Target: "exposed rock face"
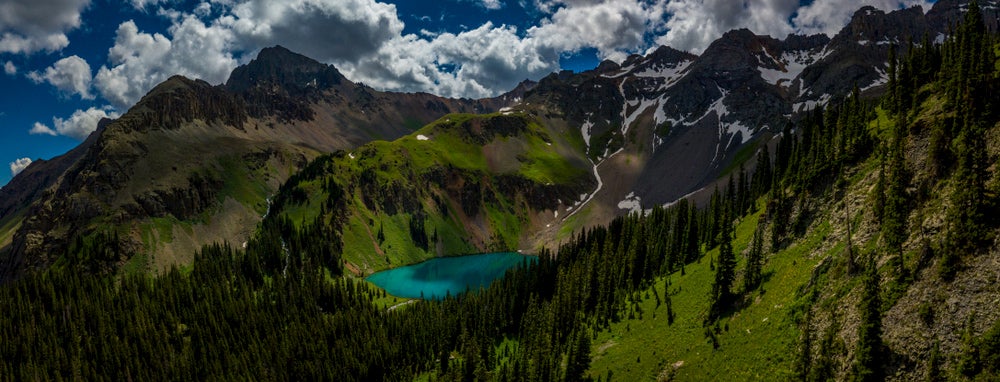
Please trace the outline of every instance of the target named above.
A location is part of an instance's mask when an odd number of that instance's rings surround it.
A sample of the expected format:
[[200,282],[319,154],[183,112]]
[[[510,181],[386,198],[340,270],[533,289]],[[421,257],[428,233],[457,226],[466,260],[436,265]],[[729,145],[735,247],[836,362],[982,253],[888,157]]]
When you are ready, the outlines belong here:
[[[0,225],[28,206],[32,202],[40,197],[44,191],[58,181],[59,177],[82,156],[97,139],[97,134],[93,134],[78,146],[66,153],[50,160],[36,160],[3,188],[0,188]],[[113,121],[109,119],[103,119],[98,124],[98,131],[103,130],[108,123]]]
[[[910,38],[918,44],[926,33],[932,41],[948,33],[947,25],[958,22],[969,1],[939,1],[926,15],[920,7],[887,12],[869,6],[859,9],[848,24],[835,37],[790,35],[781,40],[744,30],[730,31],[711,44],[700,57],[663,47],[646,56],[633,55],[622,63],[604,62],[594,70],[577,74],[559,73],[548,76],[525,96],[532,105],[544,105],[547,114],[564,118],[569,124],[579,126],[592,159],[610,172],[620,172],[608,158],[620,150],[645,158],[640,175],[631,178],[629,188],[646,207],[671,202],[712,182],[744,146],[775,135],[800,114],[847,95],[856,87],[877,93],[886,80],[886,64],[890,44],[896,44],[902,55]],[[996,1],[981,2],[985,18],[995,25],[998,8]]]
[[802,91],[800,95],[800,103],[796,111],[800,111],[829,101],[830,97],[846,94],[855,86],[864,89],[884,83],[888,52],[891,45],[904,46],[911,36],[918,40],[928,30],[923,10],[919,7],[887,13],[869,6],[856,11],[850,23],[833,38],[825,50],[826,54],[813,65],[806,68],[802,74]]
[[241,100],[234,96],[201,80],[191,80],[181,76],[174,76],[155,87],[145,96],[124,116],[117,121],[118,128],[128,132],[139,132],[163,129],[180,129],[184,124],[197,119],[210,123],[218,123],[242,129],[247,119],[247,113]]
[[335,67],[323,64],[305,56],[292,52],[281,46],[264,48],[252,62],[234,70],[224,86],[233,93],[241,93],[256,89],[266,89],[294,96],[325,90],[348,81]]
[[282,121],[311,120],[314,116],[310,104],[321,97],[324,91],[343,84],[353,85],[343,77],[337,69],[290,51],[280,46],[263,49],[253,61],[247,65],[241,66],[234,70],[224,87],[231,92],[240,96],[246,101],[247,112],[254,117],[276,116]]
[[[947,33],[950,27],[956,25],[962,18],[968,8],[969,0],[938,0],[926,15],[927,23],[931,30],[940,33]],[[983,17],[983,21],[989,30],[995,32],[1000,30],[1000,2],[993,0],[979,0],[979,3]]]

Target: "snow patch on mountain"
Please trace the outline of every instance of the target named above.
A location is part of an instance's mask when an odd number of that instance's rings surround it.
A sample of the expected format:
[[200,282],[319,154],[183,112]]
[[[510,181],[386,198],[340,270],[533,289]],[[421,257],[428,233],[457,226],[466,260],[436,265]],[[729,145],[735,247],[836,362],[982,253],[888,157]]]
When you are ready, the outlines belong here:
[[866,91],[872,88],[882,85],[886,84],[888,81],[888,76],[886,72],[880,68],[876,68],[876,70],[879,74],[879,79],[875,80],[870,84],[860,89],[862,91]]
[[785,87],[789,86],[793,80],[799,76],[806,67],[816,61],[815,57],[807,51],[799,51],[792,53],[786,53],[782,55],[781,59],[777,61],[781,69],[773,69],[762,67],[758,68],[762,78],[769,84]]
[[659,68],[649,68],[641,72],[635,73],[634,76],[638,78],[656,78],[663,79],[663,82],[656,91],[665,91],[674,85],[687,74],[687,70],[694,61],[692,60],[688,60],[673,64],[669,64]]
[[765,81],[770,84],[787,88],[808,66],[819,61],[829,55],[830,51],[825,48],[819,52],[807,50],[802,50],[783,53],[780,58],[775,58],[769,54],[765,53],[769,59],[773,60],[780,69],[774,69],[761,66],[758,70]]
[[[568,215],[562,220],[565,221],[577,213],[599,193],[603,187],[603,181],[599,172],[599,165],[604,162],[602,160],[595,163],[592,160],[593,166],[593,172],[598,185],[593,192],[589,194],[582,194],[579,201],[573,204],[576,209],[572,207],[567,208]],[[617,154],[624,150],[619,148],[619,150],[604,159],[606,159]]]
[[602,75],[602,77],[607,78],[618,78],[626,75],[630,73],[635,67],[635,65],[630,65],[630,66],[619,69],[619,72],[618,72],[614,74],[608,74]]
[[637,213],[646,214],[652,210],[643,210],[641,203],[641,198],[633,193],[635,192],[630,192],[625,198],[617,204],[619,209],[628,210],[629,214],[633,214]]
[[[643,100],[638,100],[626,102],[622,112],[623,120],[624,120],[621,131],[624,136],[627,133],[630,127],[641,114],[651,107],[655,106],[659,106],[659,99],[648,100],[642,99]],[[630,107],[636,107],[630,114],[628,111]]]
[[823,94],[816,100],[809,100],[802,102],[795,103],[793,106],[793,110],[796,112],[802,112],[814,109],[818,106],[824,106],[831,100],[832,96],[828,94]]
[[588,149],[590,148],[591,133],[594,123],[588,119],[581,127],[581,134]]

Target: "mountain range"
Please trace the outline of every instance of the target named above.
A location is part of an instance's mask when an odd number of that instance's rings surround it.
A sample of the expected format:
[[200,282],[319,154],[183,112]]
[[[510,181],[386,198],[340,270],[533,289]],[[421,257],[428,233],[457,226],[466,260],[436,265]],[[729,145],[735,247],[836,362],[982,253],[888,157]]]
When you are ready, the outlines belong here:
[[[868,95],[879,95],[886,81],[886,61],[892,44],[904,52],[913,36],[925,36],[926,41],[941,41],[959,18],[964,5],[957,0],[941,0],[925,13],[920,7],[888,12],[864,6],[835,37],[789,35],[783,39],[757,35],[746,29],[727,32],[698,56],[663,46],[644,56],[634,54],[621,63],[606,61],[591,71],[554,73],[536,82],[527,81],[502,96],[479,100],[442,98],[431,94],[382,92],[350,81],[335,68],[278,47],[263,49],[256,59],[234,70],[226,84],[216,85],[176,76],[155,87],[119,120],[104,120],[85,142],[62,156],[32,164],[0,191],[0,279],[8,279],[64,261],[65,254],[103,232],[113,232],[121,252],[87,266],[94,272],[110,272],[126,266],[157,271],[190,263],[192,254],[204,244],[222,241],[245,243],[270,207],[271,197],[291,176],[324,154],[340,151],[339,159],[364,155],[389,140],[396,150],[413,149],[406,143],[451,139],[483,147],[467,156],[442,155],[444,170],[422,168],[412,176],[437,176],[441,187],[474,184],[480,188],[419,193],[418,202],[396,212],[411,214],[432,211],[435,199],[465,213],[461,219],[437,219],[442,228],[449,225],[462,250],[521,249],[532,251],[552,244],[583,227],[604,224],[626,213],[672,203],[683,197],[704,201],[712,187],[753,165],[746,160],[787,131],[785,127],[817,107],[845,97],[855,88]],[[374,216],[386,208],[365,203],[353,213],[357,221]],[[983,6],[988,29],[997,30],[997,5]],[[544,179],[538,175],[569,168],[580,176]],[[510,200],[501,203],[483,196],[487,191],[521,200],[527,208]],[[493,175],[521,174],[503,188]],[[404,164],[398,159],[370,165],[383,169]],[[422,253],[404,262],[441,254],[425,247]],[[545,158],[542,151],[554,143],[558,156]],[[461,165],[469,161],[486,163],[483,168]],[[413,184],[400,184],[397,193],[404,194]],[[495,134],[489,131],[508,128],[514,131]]]
[[[177,76],[161,83],[121,118],[104,121],[78,148],[51,160],[34,162],[0,192],[0,339],[0,375],[21,379],[278,379],[490,381],[738,380],[975,381],[1000,377],[1000,139],[998,2],[941,0],[926,12],[918,8],[887,12],[862,7],[837,35],[769,37],[742,30],[729,31],[698,55],[663,47],[579,73],[565,71],[522,83],[505,95],[477,100],[383,92],[350,81],[336,69],[280,47],[267,48],[218,86]],[[395,296],[386,278],[415,298]],[[505,272],[490,282],[477,272]],[[434,268],[440,262],[462,263],[462,267]]]

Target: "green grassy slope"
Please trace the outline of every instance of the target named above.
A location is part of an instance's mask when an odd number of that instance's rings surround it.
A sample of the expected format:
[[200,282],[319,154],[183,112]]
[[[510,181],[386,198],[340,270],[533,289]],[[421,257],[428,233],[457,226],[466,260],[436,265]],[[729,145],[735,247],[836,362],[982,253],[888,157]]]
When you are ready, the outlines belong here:
[[[871,257],[881,280],[879,287],[883,351],[880,371],[890,380],[976,380],[977,371],[990,368],[978,350],[996,341],[1000,315],[997,307],[1000,245],[994,238],[1000,236],[996,221],[987,217],[983,235],[992,238],[975,249],[961,250],[949,245],[949,220],[958,180],[947,169],[955,165],[933,155],[934,133],[956,114],[948,108],[940,83],[930,83],[918,90],[917,105],[907,116],[903,149],[905,166],[906,232],[900,258],[887,249],[884,229],[875,212],[884,206],[876,204],[877,182],[886,165],[877,153],[828,176],[828,184],[798,191],[791,223],[802,226],[787,246],[766,256],[761,289],[744,297],[716,322],[707,324],[710,291],[715,271],[711,264],[720,249],[712,248],[699,262],[655,282],[654,286],[639,293],[623,312],[626,319],[594,334],[590,376],[622,381],[683,380],[794,380],[803,375],[822,380],[851,378],[857,360],[862,291],[864,262]],[[982,140],[987,150],[986,193],[988,212],[996,213],[995,197],[1000,193],[996,163],[1000,155],[1000,124],[991,113]],[[766,210],[762,199],[757,212],[737,222],[733,244],[737,259],[737,285],[741,285],[746,253],[756,226]],[[890,142],[899,119],[878,106],[867,125],[871,136],[882,142]],[[943,276],[945,255],[952,253],[958,258],[954,277]],[[665,292],[671,296],[674,323],[668,323],[667,304],[657,304]],[[939,343],[941,353],[932,369],[932,346]],[[955,142],[946,150],[960,150]]]
[[[606,376],[610,370],[615,380],[644,381],[671,377],[681,380],[785,380],[792,378],[797,339],[800,333],[795,323],[808,296],[802,292],[815,266],[825,257],[843,250],[842,245],[824,249],[824,239],[831,229],[830,223],[821,223],[805,238],[783,250],[769,256],[763,270],[764,280],[760,291],[753,294],[745,306],[718,321],[718,327],[705,328],[703,324],[708,314],[708,298],[714,274],[709,260],[718,255],[718,247],[708,252],[700,262],[687,266],[683,275],[679,272],[657,280],[652,288],[641,293],[640,298],[628,308],[630,317],[601,332],[594,342],[594,358],[590,372],[594,377]],[[736,253],[741,253],[747,249],[762,210],[738,222],[733,243]],[[664,303],[657,307],[653,293],[663,294],[668,280],[667,290],[671,297],[675,319],[671,325],[668,321],[667,307]],[[718,349],[705,334],[705,329],[717,331]],[[738,269],[744,266],[745,256],[738,256]]]
[[[366,274],[391,267],[418,262],[433,257],[492,251],[525,249],[525,237],[531,228],[544,224],[540,212],[559,209],[558,199],[570,200],[592,186],[589,163],[575,145],[577,131],[547,126],[528,114],[508,113],[486,115],[452,114],[432,123],[409,135],[392,142],[376,141],[347,153],[339,153],[319,159],[313,172],[297,178],[287,187],[294,196],[280,206],[280,212],[299,225],[319,219],[336,220],[343,246],[343,259],[354,274]],[[328,203],[331,193],[345,194],[337,206]]]

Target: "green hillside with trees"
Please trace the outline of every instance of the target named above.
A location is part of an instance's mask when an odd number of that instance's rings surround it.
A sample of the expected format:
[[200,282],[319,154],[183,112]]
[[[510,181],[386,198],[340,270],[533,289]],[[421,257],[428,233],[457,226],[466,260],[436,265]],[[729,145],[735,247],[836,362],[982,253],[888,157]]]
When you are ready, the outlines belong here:
[[[0,379],[196,380],[237,379],[503,381],[656,380],[992,380],[1000,377],[1000,310],[990,296],[996,297],[1000,190],[997,37],[987,34],[976,6],[942,45],[906,43],[891,57],[885,94],[880,100],[862,99],[859,91],[786,127],[773,149],[760,145],[754,173],[735,172],[704,206],[685,201],[580,231],[553,251],[542,249],[536,265],[515,269],[487,289],[439,301],[422,301],[389,311],[372,301],[385,298],[384,292],[349,274],[341,223],[356,219],[364,194],[337,182],[337,174],[365,173],[344,154],[319,159],[288,182],[246,249],[219,244],[202,248],[189,271],[174,269],[158,276],[124,273],[114,276],[85,275],[72,259],[112,256],[100,237],[74,246],[67,262],[0,287]],[[399,169],[426,169],[420,166],[374,168],[376,179],[414,179]],[[534,183],[562,175],[521,167],[515,174]],[[417,200],[422,210],[436,204],[430,193]],[[381,143],[370,146],[385,164],[394,153],[380,152]],[[466,171],[481,167],[477,156],[467,156]],[[399,145],[415,151],[420,141],[406,137]],[[533,156],[529,138],[524,162],[547,161]]]

